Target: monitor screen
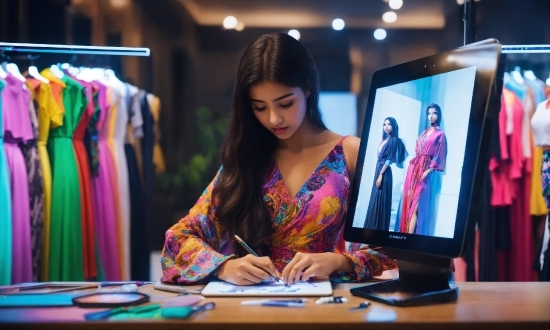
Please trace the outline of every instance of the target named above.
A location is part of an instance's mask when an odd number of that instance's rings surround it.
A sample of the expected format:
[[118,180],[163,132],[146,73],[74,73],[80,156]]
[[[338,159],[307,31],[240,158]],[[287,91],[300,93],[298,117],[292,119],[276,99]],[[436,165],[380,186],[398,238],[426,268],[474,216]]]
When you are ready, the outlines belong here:
[[[354,227],[450,238],[454,236],[455,221],[461,183],[461,175],[465,154],[465,148],[476,70],[475,66],[456,70],[380,88],[376,92],[372,117],[366,149],[353,223]],[[386,165],[384,173],[380,176],[381,169]],[[379,176],[382,182],[376,184]],[[432,169],[427,175],[423,172]]]
[[487,134],[496,115],[495,110],[489,107],[492,86],[498,64],[500,49],[499,43],[489,43],[460,48],[449,52],[434,55],[378,71],[373,75],[362,133],[360,147],[351,194],[344,237],[349,241],[378,245],[438,256],[455,257],[461,253],[467,220],[478,211],[472,201],[479,197],[479,190],[473,188],[483,177],[475,170],[486,168],[488,141]]

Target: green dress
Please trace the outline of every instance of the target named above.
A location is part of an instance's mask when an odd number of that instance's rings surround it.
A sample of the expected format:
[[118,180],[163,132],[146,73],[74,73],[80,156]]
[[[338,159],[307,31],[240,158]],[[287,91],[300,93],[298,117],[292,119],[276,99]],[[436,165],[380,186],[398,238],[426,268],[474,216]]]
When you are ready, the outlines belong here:
[[49,153],[52,171],[52,197],[50,235],[50,258],[49,281],[84,281],[81,212],[81,198],[77,162],[72,140],[73,133],[87,104],[84,89],[81,85],[64,75],[62,79],[66,86],[63,92],[63,102],[65,110],[63,118],[63,126],[51,129],[47,146]]
[[7,161],[4,149],[3,142],[2,108],[2,97],[1,93],[5,85],[3,81],[0,78],[0,285],[7,285],[11,284],[12,244],[12,225],[11,204],[10,181]]

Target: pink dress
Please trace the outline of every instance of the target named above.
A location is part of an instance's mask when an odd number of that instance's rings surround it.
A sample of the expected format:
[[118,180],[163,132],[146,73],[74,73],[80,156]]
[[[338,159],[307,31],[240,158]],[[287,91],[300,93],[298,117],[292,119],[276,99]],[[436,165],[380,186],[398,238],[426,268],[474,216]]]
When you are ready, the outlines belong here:
[[30,94],[23,82],[9,73],[5,79],[6,85],[2,93],[2,115],[4,134],[4,148],[7,160],[10,177],[10,183],[12,210],[12,283],[30,282],[33,280],[30,224],[30,205],[28,185],[28,176],[24,156],[17,143],[25,143],[34,138],[32,129],[29,108]]
[[111,179],[111,173],[115,170],[111,153],[108,144],[106,136],[108,131],[109,105],[107,101],[107,88],[102,83],[94,82],[99,89],[99,96],[100,116],[97,124],[97,128],[99,132],[98,139],[99,155],[99,171],[98,175],[93,177],[92,183],[93,193],[93,200],[95,220],[95,226],[100,259],[106,280],[115,281],[121,279],[121,274],[118,250],[118,241],[116,217],[116,211],[114,206],[113,185]]
[[433,235],[433,223],[429,224],[430,212],[433,207],[430,202],[430,194],[431,182],[434,172],[432,172],[423,180],[421,179],[422,175],[427,169],[431,168],[435,171],[442,171],[445,169],[446,151],[446,139],[443,131],[437,127],[428,135],[428,129],[423,132],[417,139],[415,149],[416,155],[409,163],[403,188],[403,192],[399,232],[408,232],[410,221],[414,213],[416,207],[418,206],[417,221],[415,231],[416,234],[427,235]]

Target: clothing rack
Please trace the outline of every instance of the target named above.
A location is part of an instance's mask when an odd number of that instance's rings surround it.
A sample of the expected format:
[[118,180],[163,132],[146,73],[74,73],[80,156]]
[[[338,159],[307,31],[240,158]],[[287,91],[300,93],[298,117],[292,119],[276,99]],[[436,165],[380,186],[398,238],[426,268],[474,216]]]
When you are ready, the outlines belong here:
[[[30,63],[29,67],[37,65],[48,68],[49,64],[66,62],[67,63],[75,64],[77,57],[81,57],[85,60],[91,60],[100,59],[105,59],[109,61],[111,65],[101,66],[116,71],[117,67],[122,65],[114,66],[113,64],[120,64],[121,59],[117,56],[135,56],[148,57],[147,61],[150,62],[152,58],[150,48],[132,47],[118,47],[88,46],[70,45],[48,44],[18,43],[14,43],[0,42],[0,64],[5,65],[6,61],[8,63],[14,61],[18,62],[21,61],[26,65]],[[127,168],[127,166],[120,166],[118,167],[110,165],[117,161],[121,160],[121,164],[126,164],[128,163],[125,157],[127,150],[126,145],[122,145],[122,149],[115,147],[116,151],[110,150],[113,149],[110,145],[103,149],[110,151],[112,160],[109,165],[110,172],[112,172],[111,178],[116,176],[116,182],[111,182],[111,187],[99,185],[95,188],[94,182],[101,181],[91,177],[91,173],[88,174],[87,180],[85,180],[87,188],[86,191],[87,193],[83,195],[82,190],[82,183],[80,175],[78,177],[81,195],[80,196],[80,215],[81,221],[85,218],[87,222],[79,224],[84,228],[88,228],[93,225],[92,218],[95,222],[96,217],[92,215],[93,208],[92,197],[95,191],[102,191],[103,188],[111,189],[113,198],[109,202],[115,198],[120,199],[120,196],[127,196],[125,200],[129,203],[129,207],[133,207],[136,200],[140,202],[140,211],[143,210],[142,212],[137,212],[131,211],[138,215],[145,214],[145,209],[151,199],[147,199],[147,201],[142,203],[142,199],[146,199],[141,194],[140,184],[137,185],[138,188],[134,189],[136,191],[127,192],[114,188],[122,185],[118,185],[120,176],[119,173],[118,168]],[[26,275],[31,274],[32,280],[36,280],[34,277],[48,276],[55,276],[63,280],[69,279],[72,277],[82,278],[81,273],[82,271],[85,279],[91,279],[106,273],[105,272],[106,259],[102,259],[103,268],[102,268],[101,272],[94,270],[97,266],[95,260],[98,258],[89,257],[95,255],[95,251],[92,245],[86,245],[86,251],[83,244],[82,259],[83,269],[78,271],[57,274],[57,270],[53,272],[54,275],[48,269],[51,263],[47,262],[48,268],[44,269],[39,262],[36,261],[41,259],[41,253],[36,251],[44,249],[50,251],[52,251],[51,246],[47,246],[44,248],[42,239],[38,240],[33,239],[37,237],[42,237],[42,227],[38,228],[38,226],[29,228],[31,229],[31,250],[32,258],[30,266],[33,269],[29,272],[26,268],[24,272]],[[118,113],[124,113],[120,109],[132,107],[138,109],[137,111],[133,111],[134,114],[140,113],[143,118],[143,121],[140,127],[150,133],[153,131],[154,119],[149,104],[151,101],[147,98],[152,94],[148,94],[145,89],[139,89],[133,86],[133,89],[128,89],[124,83],[125,82],[119,80],[119,85],[124,86],[119,88],[125,88],[126,92],[135,90],[136,94],[130,94],[133,96],[129,100],[127,96],[122,96],[115,102],[126,102],[126,107],[122,106],[118,106]],[[131,274],[136,273],[135,278],[145,278],[148,276],[149,266],[148,257],[145,262],[141,262],[135,267],[130,264],[123,265],[123,261],[119,261],[115,266],[120,268],[118,272],[116,270],[112,273],[117,273],[116,276],[126,278]],[[89,133],[87,126],[90,121],[91,111],[92,107],[87,107],[83,110],[77,110],[82,112],[78,116],[76,108],[82,109],[77,106],[70,106],[65,110],[71,111],[79,117],[78,124],[72,123],[69,120],[67,127],[72,127],[68,129],[74,134],[78,126],[76,125],[81,125],[83,118],[87,118],[88,122],[83,125],[87,135]],[[90,170],[86,171],[80,168],[78,164],[87,164],[91,161],[87,159],[81,160],[80,154],[87,155],[82,136],[72,142],[76,141],[83,142],[77,145],[82,146],[79,150],[83,152],[74,155],[78,158],[78,162],[75,157],[75,162],[70,164],[71,169],[73,165],[76,165],[74,173],[78,172],[79,175],[84,172],[88,173]],[[141,243],[139,245],[142,249],[138,251],[137,255],[149,254],[149,249],[148,244],[143,244],[142,242],[147,242],[149,238],[140,232],[138,233],[132,233],[133,237],[138,237],[136,241]],[[35,209],[40,210],[35,214],[43,214],[42,210],[43,208],[43,198],[38,202],[32,199],[31,193],[27,192],[29,200],[29,206],[38,205],[40,202],[40,207]],[[134,250],[130,252],[124,252],[123,256],[121,251],[118,251],[119,259],[126,258],[125,260],[130,260],[130,255],[132,260],[139,260]],[[140,181],[139,172],[138,174],[139,166],[134,153],[133,169],[135,169],[132,184]],[[147,145],[147,155],[153,155],[154,141],[153,142],[154,135],[148,133],[146,138],[143,134],[142,139],[148,138],[152,142]],[[34,217],[30,213],[31,221],[31,225],[39,223],[41,226],[45,224],[43,215]],[[41,160],[38,156],[32,159],[34,168],[42,168]],[[137,228],[143,228],[147,219],[143,217],[139,217],[136,227]],[[39,179],[43,190],[45,186],[40,176],[33,174],[33,183],[38,183]],[[124,241],[124,245],[130,249],[134,245],[126,243],[128,235],[125,237],[117,237],[118,240]],[[50,202],[60,194],[55,195],[51,186],[47,189],[50,191],[49,198]],[[152,158],[150,163],[147,159],[147,173],[152,173],[153,169]],[[14,277],[13,276],[12,267],[9,268],[9,277],[0,278],[5,280],[9,279],[10,282]],[[113,211],[115,212],[110,212],[110,215],[116,216],[117,222],[120,221],[119,216],[122,220],[122,217],[118,214],[123,212]],[[37,112],[35,106],[41,106],[37,103],[33,102],[29,108],[29,112],[33,111]],[[102,111],[104,113],[109,113],[105,110],[110,107],[104,107],[105,109],[97,110],[98,107],[94,107],[94,115],[98,116],[98,111]],[[67,176],[66,180],[72,180],[72,188],[77,187],[74,183],[77,176],[71,176],[73,177]],[[37,153],[39,150],[31,145],[29,153]],[[35,64],[32,62],[38,59],[39,57],[42,64],[48,63],[48,65],[43,65]],[[20,186],[25,186],[28,184],[27,180],[22,180]],[[89,104],[92,99],[87,93],[85,96]],[[120,119],[117,115],[114,120],[108,119],[113,123]],[[100,67],[96,64],[90,65],[84,65],[87,67]],[[85,84],[81,84],[82,91],[85,92],[86,88]],[[58,258],[60,254],[57,246],[55,254]],[[95,238],[87,237],[88,238],[87,242],[93,242]],[[105,87],[104,94],[107,100],[107,87]],[[50,100],[54,100],[55,94],[51,93]],[[57,102],[49,102],[49,104],[59,105],[58,99]],[[27,109],[27,104],[24,104],[20,109]],[[77,213],[69,215],[75,219],[79,217],[74,215]],[[52,215],[52,208],[50,207],[48,214]],[[160,101],[157,101],[157,110],[160,106]],[[6,182],[2,180],[0,186],[4,185]],[[3,84],[2,87],[7,88],[8,84]],[[74,86],[73,90],[78,93],[77,88]],[[5,205],[0,205],[0,209],[4,211],[3,206]],[[54,222],[48,221],[49,227]],[[94,133],[98,138],[98,130]],[[22,173],[26,170],[17,169]],[[0,217],[4,221],[3,215],[5,214],[1,214]],[[143,157],[139,162],[145,162]],[[147,183],[143,183],[143,187],[150,182],[148,181]],[[0,115],[4,115],[2,110],[0,111]],[[112,251],[111,246],[106,249]],[[64,260],[60,264],[67,264]],[[0,242],[2,241],[4,237],[0,237]],[[147,66],[152,70],[152,65]],[[49,127],[49,122],[44,127]],[[134,218],[131,218],[130,221],[134,222]],[[55,80],[47,78],[51,82]],[[34,135],[36,141],[38,135]],[[123,183],[126,187],[129,183]],[[116,218],[110,217],[110,221]],[[9,231],[5,231],[0,234],[4,234]],[[35,246],[32,242],[38,242]],[[86,230],[86,232],[93,232],[90,230]],[[78,84],[80,82],[74,82],[74,84]],[[96,93],[101,93],[101,89]],[[120,90],[115,90],[115,92],[120,92]],[[87,117],[83,114],[87,112]],[[57,168],[62,168],[59,164]],[[64,176],[57,175],[58,178]],[[43,196],[43,194],[36,194],[37,195]],[[29,264],[25,265],[28,269]],[[61,81],[67,83],[64,79]],[[2,125],[0,125],[0,130],[2,129]],[[0,133],[0,142],[2,137]],[[34,171],[33,173],[38,173],[38,171]],[[56,238],[54,241],[59,242]],[[11,266],[16,265],[14,262]],[[0,273],[1,276],[6,274]],[[114,73],[113,77],[117,77]],[[44,143],[42,147],[46,147]],[[152,174],[148,176],[152,178]],[[36,222],[32,223],[36,218]],[[77,233],[81,233],[78,229]],[[52,237],[49,233],[48,237]],[[75,254],[79,254],[78,250]],[[28,281],[26,277],[24,281]],[[1,79],[0,83],[4,82]],[[134,101],[135,98],[139,101]],[[51,166],[52,170],[55,167]],[[49,133],[53,134],[51,130]],[[138,143],[140,147],[142,144]],[[112,85],[111,88],[115,88]],[[89,90],[92,87],[88,87]],[[152,90],[150,88],[146,90]],[[45,100],[44,103],[48,103]],[[81,132],[85,132],[82,129]],[[50,157],[44,157],[45,159]],[[53,165],[53,161],[50,163]],[[25,165],[29,168],[29,165]],[[122,201],[118,201],[122,204]],[[99,130],[100,128],[95,127]],[[134,192],[138,191],[137,194]],[[134,198],[131,200],[127,199]],[[30,204],[35,202],[35,204]],[[48,93],[43,94],[47,95]]]
[[75,54],[109,55],[130,56],[150,56],[150,48],[130,47],[118,47],[96,46],[65,45],[53,44],[43,44],[21,43],[8,43],[0,42],[0,52],[12,52],[25,53],[36,52],[40,53]]
[[542,44],[543,45],[502,45],[501,48],[502,53],[550,53],[550,44],[546,45]]

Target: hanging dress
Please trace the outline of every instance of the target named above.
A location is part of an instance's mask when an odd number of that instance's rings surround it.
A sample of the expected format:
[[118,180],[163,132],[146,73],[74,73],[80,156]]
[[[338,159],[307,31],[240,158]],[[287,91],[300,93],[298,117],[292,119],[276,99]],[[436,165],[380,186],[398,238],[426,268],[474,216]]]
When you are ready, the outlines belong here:
[[95,241],[94,218],[92,196],[90,166],[88,157],[84,143],[84,137],[89,123],[95,111],[93,99],[93,86],[89,83],[72,78],[77,82],[84,87],[85,95],[87,103],[86,107],[74,131],[73,138],[73,144],[77,161],[81,201],[82,237],[84,268],[84,277],[87,279],[93,279],[97,277],[96,246]]
[[143,181],[145,220],[146,218],[147,228],[154,228],[154,172],[155,174],[153,159],[155,141],[156,141],[154,129],[154,120],[145,91],[141,90],[139,93],[141,100],[141,110],[143,121],[143,137],[141,140],[142,162],[143,173],[144,181]]
[[115,207],[113,202],[115,197],[113,193],[114,189],[111,179],[111,174],[114,170],[114,162],[109,148],[107,139],[109,126],[108,121],[110,108],[107,98],[107,87],[97,81],[92,83],[98,87],[99,91],[98,97],[100,109],[99,117],[97,122],[99,162],[98,174],[92,178],[93,201],[94,205],[94,213],[96,217],[96,231],[98,247],[102,267],[104,272],[105,280],[114,281],[121,279],[121,273],[118,249],[118,238]]
[[52,201],[50,231],[50,258],[49,281],[84,281],[82,234],[81,211],[81,200],[78,168],[72,140],[73,133],[87,104],[82,86],[65,75],[62,79],[66,86],[63,92],[63,99],[65,112],[63,118],[63,126],[51,130],[47,146],[49,152],[52,170]]
[[33,138],[29,109],[30,95],[24,82],[9,73],[6,78],[6,85],[2,92],[3,106],[4,146],[10,177],[10,185],[12,208],[12,261],[12,283],[32,282],[32,257],[31,246],[29,196],[28,185],[28,178],[25,161],[23,154],[18,144],[25,143]]
[[10,180],[8,166],[4,146],[3,136],[4,134],[2,122],[3,115],[2,102],[2,92],[6,84],[0,78],[0,285],[7,285],[11,284],[12,256],[12,216],[11,203]]
[[125,267],[123,239],[122,212],[121,198],[118,177],[118,169],[119,165],[115,150],[114,135],[116,121],[119,103],[121,96],[117,89],[113,87],[111,82],[105,81],[105,85],[107,88],[107,100],[110,107],[106,124],[103,133],[106,139],[108,148],[107,149],[110,154],[110,179],[112,187],[113,197],[112,202],[114,206],[116,219],[117,249],[119,258],[120,278],[124,280],[127,273]]
[[161,107],[160,100],[157,96],[149,93],[147,97],[150,108],[151,113],[153,117],[154,123],[155,141],[153,149],[153,163],[155,167],[155,173],[162,173],[166,171],[166,167],[165,163],[164,156],[160,143],[161,136],[160,131],[160,111]]
[[[40,266],[42,250],[43,225],[44,213],[43,205],[44,195],[42,170],[37,146],[38,130],[37,110],[38,106],[36,99],[36,88],[42,83],[34,78],[27,77],[26,84],[32,96],[32,101],[29,102],[29,110],[33,134],[33,139],[29,140],[26,144],[20,144],[24,156],[27,168],[29,189],[31,232],[31,247],[33,266],[33,281],[40,281]],[[37,107],[34,106],[36,101]]]
[[142,184],[135,150],[134,148],[136,139],[142,136],[142,128],[143,122],[141,114],[141,108],[139,95],[139,91],[136,87],[126,84],[127,90],[126,94],[130,124],[127,128],[124,147],[128,168],[130,196],[130,246],[131,260],[135,260],[131,264],[131,279],[141,279],[149,277],[150,267],[150,262],[148,258],[141,257],[150,253],[148,245],[148,236],[147,231],[143,230],[147,225],[145,221],[143,202]]
[[43,226],[41,272],[40,277],[41,281],[49,281],[50,249],[50,233],[52,192],[52,176],[50,158],[47,148],[47,143],[49,135],[51,129],[61,126],[63,123],[63,115],[64,111],[63,102],[63,90],[65,87],[65,83],[58,79],[51,73],[48,68],[40,72],[50,83],[41,83],[35,90],[35,96],[39,106],[37,111],[38,131],[37,146],[42,169],[43,183]]
[[124,148],[124,143],[128,121],[128,106],[126,94],[127,92],[126,85],[115,78],[111,82],[112,87],[120,97],[117,103],[117,110],[113,119],[112,144],[113,155],[117,165],[117,172],[116,174],[121,214],[120,233],[121,235],[120,240],[122,244],[122,252],[123,269],[122,279],[130,279],[131,258],[130,253],[130,189],[127,160]]

